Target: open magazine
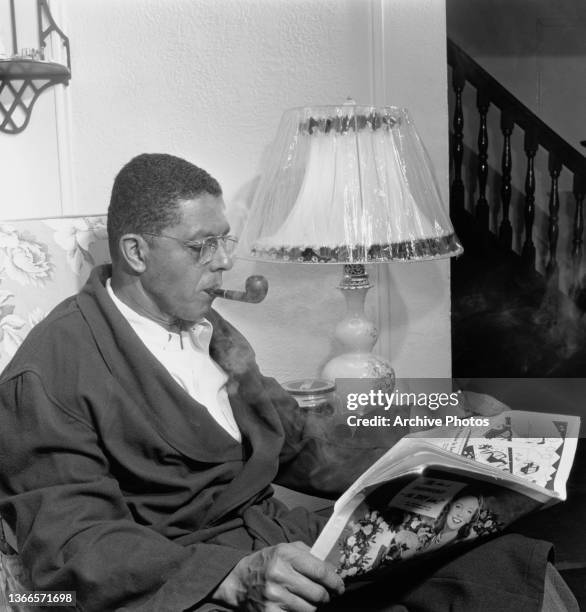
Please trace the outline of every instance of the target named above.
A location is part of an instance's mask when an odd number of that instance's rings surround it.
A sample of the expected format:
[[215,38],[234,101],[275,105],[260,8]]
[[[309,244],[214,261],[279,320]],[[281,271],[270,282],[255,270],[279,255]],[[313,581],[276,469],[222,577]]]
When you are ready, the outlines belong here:
[[313,554],[332,563],[344,579],[350,579],[391,567],[398,562],[497,532],[527,513],[566,498],[566,484],[575,454],[580,424],[578,417],[518,411],[508,411],[490,419],[489,424],[477,427],[442,427],[406,436],[362,474],[337,501],[332,515],[312,548]]

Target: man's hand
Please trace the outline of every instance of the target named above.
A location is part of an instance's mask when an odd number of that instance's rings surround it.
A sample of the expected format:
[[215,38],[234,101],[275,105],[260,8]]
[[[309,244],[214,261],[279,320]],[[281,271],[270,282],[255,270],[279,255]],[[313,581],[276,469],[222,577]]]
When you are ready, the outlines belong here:
[[238,563],[219,586],[213,594],[214,601],[221,601],[240,610],[255,611],[268,611],[309,612],[315,610],[318,605],[328,602],[331,595],[341,595],[344,591],[343,581],[335,572],[333,567],[310,554],[309,547],[302,543],[296,542],[268,547],[245,557]]

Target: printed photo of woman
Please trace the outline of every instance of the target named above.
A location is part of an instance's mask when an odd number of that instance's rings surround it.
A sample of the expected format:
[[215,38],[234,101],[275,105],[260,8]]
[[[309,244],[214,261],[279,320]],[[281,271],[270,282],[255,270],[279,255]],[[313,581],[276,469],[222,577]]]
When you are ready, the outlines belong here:
[[425,548],[427,550],[431,550],[442,547],[451,542],[459,540],[464,540],[470,537],[474,524],[478,519],[483,508],[484,502],[482,495],[474,491],[473,487],[465,487],[445,506],[438,518],[433,530],[434,534]]
[[[366,503],[358,507],[338,543],[338,558],[331,561],[339,567],[340,575],[345,578],[359,576],[386,566],[457,543],[492,534],[501,530],[506,523],[498,510],[497,495],[503,492],[487,484],[477,485],[430,477],[421,477],[402,489],[386,504],[370,500],[371,507]],[[440,492],[434,499],[433,490]]]

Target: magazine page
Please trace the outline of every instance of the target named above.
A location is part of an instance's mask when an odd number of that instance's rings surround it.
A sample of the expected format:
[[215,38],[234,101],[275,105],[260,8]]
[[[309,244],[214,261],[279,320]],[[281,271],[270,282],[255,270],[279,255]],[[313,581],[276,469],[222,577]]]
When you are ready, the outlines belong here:
[[[552,501],[566,499],[566,483],[574,457],[579,429],[579,417],[512,411],[492,417],[488,425],[437,428],[405,436],[358,478],[336,502],[333,514],[312,548],[312,553],[321,558],[333,561],[332,555],[339,554],[345,538],[352,538],[352,534],[370,530],[369,521],[377,523],[372,527],[379,534],[377,541],[371,546],[359,574],[389,563],[374,559],[371,548],[377,547],[381,539],[395,551],[395,560],[407,557],[396,552],[405,544],[402,539],[408,539],[417,554],[440,547],[421,540],[417,545],[409,529],[402,527],[398,543],[394,538],[395,528],[389,530],[385,512],[392,512],[392,526],[412,519],[422,530],[420,539],[431,530],[441,508],[447,508],[454,492],[472,485],[482,496],[482,507],[497,518],[489,524],[498,530],[517,518]],[[479,522],[471,526],[468,540],[488,532]],[[438,470],[443,475],[434,486],[424,479]],[[398,510],[413,511],[416,517],[405,517],[397,524]],[[410,481],[419,482],[419,490],[401,489]],[[344,564],[338,559],[335,564],[342,573]]]
[[330,528],[329,538],[320,537],[312,549],[313,554],[332,563],[345,580],[361,577],[368,573],[390,568],[398,562],[484,536],[496,533],[521,516],[539,507],[540,502],[507,488],[483,480],[479,481],[464,473],[430,466],[419,473],[409,473],[395,479],[369,487],[345,505],[335,519],[336,525]]
[[580,423],[579,417],[520,411],[507,411],[490,419],[490,424],[485,426],[440,428],[417,433],[412,436],[423,439],[437,447],[457,454],[483,465],[535,484],[554,493],[561,499],[566,499],[566,483],[570,473],[576,449]]
[[563,501],[566,497],[566,484],[575,454],[580,423],[577,417],[515,411],[509,411],[488,419],[486,425],[480,426],[440,427],[408,435],[400,440],[357,479],[338,500],[335,507],[339,508],[366,487],[395,477],[403,473],[403,459],[433,448],[434,460],[426,463],[439,463],[506,480],[505,485],[532,497],[546,501],[546,496]]
[[312,552],[321,558],[325,558],[355,509],[364,501],[369,491],[382,484],[412,475],[420,475],[433,467],[452,474],[464,474],[466,478],[507,488],[536,502],[536,507],[551,502],[554,494],[532,483],[518,479],[499,470],[489,468],[457,455],[439,448],[434,448],[420,440],[403,439],[359,478],[353,484],[335,503],[333,513],[314,544]]

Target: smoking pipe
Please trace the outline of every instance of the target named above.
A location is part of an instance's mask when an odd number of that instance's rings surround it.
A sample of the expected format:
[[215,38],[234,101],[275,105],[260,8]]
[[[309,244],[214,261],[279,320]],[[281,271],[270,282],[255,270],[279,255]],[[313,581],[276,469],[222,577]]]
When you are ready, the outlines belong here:
[[268,290],[268,281],[263,275],[252,275],[247,278],[245,282],[245,291],[230,290],[222,288],[208,289],[207,293],[215,297],[219,297],[227,299],[252,303],[259,303],[266,297]]

